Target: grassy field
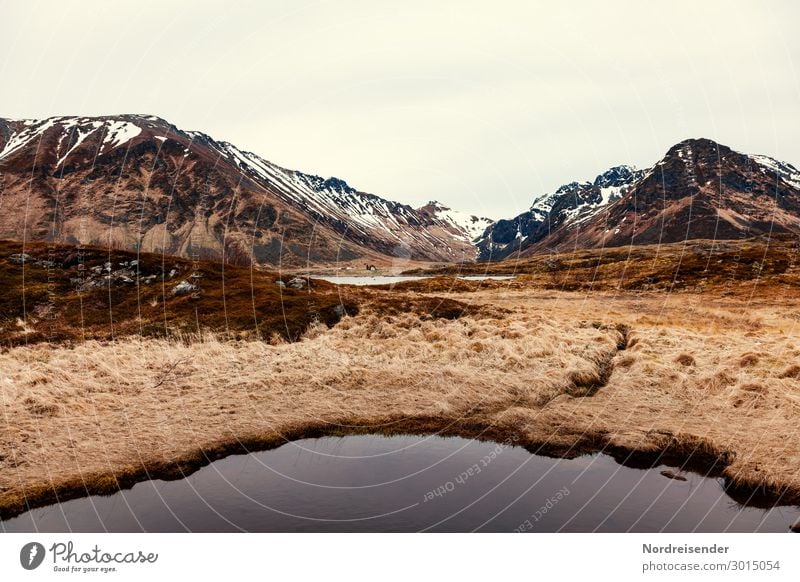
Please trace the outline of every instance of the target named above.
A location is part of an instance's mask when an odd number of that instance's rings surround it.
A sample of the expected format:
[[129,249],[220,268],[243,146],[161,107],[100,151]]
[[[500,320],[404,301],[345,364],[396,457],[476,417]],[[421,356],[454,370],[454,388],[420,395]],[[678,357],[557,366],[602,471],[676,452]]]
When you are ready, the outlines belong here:
[[[531,275],[508,281],[466,281],[443,277],[379,288],[334,287],[312,281],[310,288],[288,294],[298,304],[295,332],[283,334],[281,324],[255,332],[252,318],[238,330],[216,311],[229,292],[248,296],[255,284],[260,321],[266,322],[283,304],[275,274],[244,268],[232,289],[227,266],[224,293],[211,265],[204,266],[200,297],[158,295],[160,310],[176,327],[144,326],[144,336],[116,310],[114,339],[102,336],[105,320],[82,339],[74,330],[56,344],[30,334],[26,343],[4,334],[7,346],[0,355],[0,392],[4,414],[0,430],[0,516],[9,517],[34,506],[89,493],[109,493],[149,477],[180,477],[227,453],[277,446],[291,439],[324,434],[375,433],[437,433],[503,441],[513,438],[536,453],[572,456],[600,450],[627,464],[665,463],[724,477],[729,493],[741,502],[800,504],[800,450],[796,425],[800,414],[800,341],[796,273],[787,242],[785,267],[736,268],[710,268],[703,285],[639,287],[619,286],[615,276],[596,277],[589,287],[562,289],[550,275]],[[627,262],[627,273],[646,272],[655,258],[645,253]],[[181,312],[182,302],[203,302],[207,296],[209,309],[198,328],[193,309]],[[314,313],[346,304],[342,319],[325,321]],[[660,249],[661,256],[680,257],[679,249]],[[13,312],[4,325],[19,333]],[[767,251],[767,264],[784,259]],[[4,292],[12,299],[21,292],[7,286]]]
[[[148,337],[182,337],[212,331],[227,337],[269,339],[274,337],[291,340],[297,339],[310,324],[320,320],[332,326],[345,312],[356,313],[357,304],[341,300],[335,286],[321,281],[305,281],[301,289],[279,286],[275,281],[293,279],[291,275],[281,277],[279,273],[206,261],[194,261],[162,255],[54,245],[0,241],[0,303],[3,307],[0,317],[0,345],[10,346],[44,341],[52,343],[75,343],[90,339],[107,340],[134,335]],[[184,293],[175,292],[182,282],[192,286]]]
[[649,245],[582,250],[566,253],[513,258],[497,263],[469,263],[407,270],[405,274],[450,275],[518,275],[520,280],[542,288],[578,291],[589,291],[595,289],[614,289],[636,291],[690,291],[701,293],[708,290],[718,294],[727,285],[745,282],[773,287],[787,284],[800,285],[800,280],[796,267],[800,258],[800,246],[794,237],[770,237],[728,241],[695,240],[665,245]]

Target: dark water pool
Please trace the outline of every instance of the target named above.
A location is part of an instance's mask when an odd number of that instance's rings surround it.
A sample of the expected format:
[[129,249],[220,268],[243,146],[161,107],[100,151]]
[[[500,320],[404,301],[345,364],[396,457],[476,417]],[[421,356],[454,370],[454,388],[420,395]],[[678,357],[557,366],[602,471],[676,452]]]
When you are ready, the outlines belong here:
[[663,467],[643,470],[623,467],[607,456],[597,455],[570,460],[552,459],[533,455],[521,448],[457,438],[405,436],[351,436],[300,440],[270,451],[226,457],[179,481],[148,481],[110,496],[94,496],[36,509],[0,524],[0,531],[84,532],[111,531],[115,532],[332,531],[476,531],[593,532],[659,531],[678,532],[768,531],[785,532],[800,515],[798,507],[752,508],[739,505],[724,493],[721,481],[685,472],[683,482],[662,476]]

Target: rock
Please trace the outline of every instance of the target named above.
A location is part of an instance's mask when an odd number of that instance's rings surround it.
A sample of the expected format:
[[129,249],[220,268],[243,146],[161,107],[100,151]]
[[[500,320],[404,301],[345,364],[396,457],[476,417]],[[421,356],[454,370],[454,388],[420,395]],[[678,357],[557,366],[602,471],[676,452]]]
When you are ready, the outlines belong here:
[[283,288],[287,287],[286,286],[286,285],[282,280],[278,280],[274,282],[278,287]]
[[184,294],[193,293],[199,291],[199,289],[196,285],[192,284],[185,280],[183,280],[177,285],[173,288],[172,293],[173,296],[186,295]]
[[304,279],[299,277],[295,277],[289,281],[286,285],[291,288],[297,289],[301,289],[305,287],[308,282]]
[[669,470],[664,470],[660,472],[661,475],[667,477],[667,478],[679,481],[687,481],[686,477],[683,476],[679,474],[677,474]]
[[168,278],[172,278],[173,277],[177,274],[177,270],[173,268],[170,271],[168,274]]
[[334,312],[336,316],[340,318],[343,317],[346,313],[344,306],[341,304],[339,304],[334,307]]
[[25,253],[16,253],[9,256],[8,259],[12,262],[18,264],[23,264],[30,261],[32,257]]
[[104,270],[108,272],[111,272],[112,270],[112,263],[110,262],[106,262],[103,267]]

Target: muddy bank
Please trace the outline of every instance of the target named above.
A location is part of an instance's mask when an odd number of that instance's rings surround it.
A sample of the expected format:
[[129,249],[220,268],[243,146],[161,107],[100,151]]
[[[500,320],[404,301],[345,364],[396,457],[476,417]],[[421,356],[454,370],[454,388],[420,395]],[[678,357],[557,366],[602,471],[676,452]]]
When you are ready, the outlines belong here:
[[739,504],[754,507],[768,508],[778,505],[800,505],[800,491],[784,487],[766,488],[760,483],[726,475],[726,470],[735,453],[725,450],[716,450],[707,443],[700,443],[691,435],[671,435],[653,439],[651,445],[635,450],[610,443],[605,435],[573,435],[573,441],[563,434],[555,441],[534,440],[532,435],[518,432],[515,428],[481,424],[478,419],[420,418],[373,419],[360,426],[345,428],[323,425],[311,425],[280,434],[242,437],[228,442],[212,444],[170,461],[156,460],[146,461],[141,465],[125,467],[116,472],[88,474],[27,488],[22,495],[7,494],[0,497],[0,519],[8,519],[35,508],[91,495],[110,495],[131,487],[139,482],[153,479],[170,480],[183,479],[203,467],[226,456],[269,450],[299,439],[366,434],[397,435],[432,435],[468,438],[521,446],[533,454],[553,458],[574,458],[595,453],[605,453],[621,465],[641,469],[663,465],[697,473],[705,477],[724,477],[726,493]]

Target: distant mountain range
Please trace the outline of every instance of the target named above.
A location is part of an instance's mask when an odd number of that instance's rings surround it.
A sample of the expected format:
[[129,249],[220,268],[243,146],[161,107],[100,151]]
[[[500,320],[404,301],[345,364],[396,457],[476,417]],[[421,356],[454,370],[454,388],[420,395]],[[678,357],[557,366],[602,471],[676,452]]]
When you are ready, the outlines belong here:
[[652,167],[643,171],[624,165],[611,168],[590,181],[568,183],[553,192],[535,198],[529,210],[511,219],[491,220],[462,213],[432,201],[419,209],[354,189],[341,179],[321,177],[280,167],[252,153],[197,131],[183,131],[162,119],[144,114],[97,117],[59,117],[42,120],[0,120],[0,238],[103,245],[122,249],[277,266],[293,266],[407,260],[450,262],[491,260],[578,248],[678,242],[689,239],[733,239],[768,234],[800,233],[800,171],[789,164],[764,156],[742,154],[707,139],[689,139],[674,146]]
[[0,120],[0,238],[108,245],[123,249],[259,263],[273,266],[396,260],[445,261],[475,260],[476,250],[471,241],[492,222],[454,212],[434,202],[419,209],[356,190],[344,181],[284,169],[256,155],[199,132],[181,130],[162,119],[144,114],[101,117],[59,117],[42,120]]
[[476,242],[481,260],[495,260],[550,251],[566,251],[577,248],[611,247],[635,244],[673,243],[691,239],[738,239],[760,235],[793,233],[800,234],[800,170],[766,156],[741,154],[708,139],[688,139],[672,147],[660,161],[645,171],[622,165],[609,169],[590,182],[573,182],[560,187],[554,192],[536,198],[529,210],[511,219],[498,221],[487,229]]

